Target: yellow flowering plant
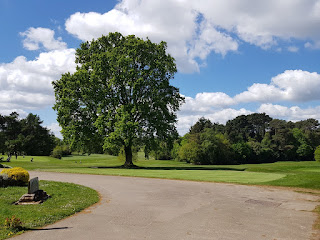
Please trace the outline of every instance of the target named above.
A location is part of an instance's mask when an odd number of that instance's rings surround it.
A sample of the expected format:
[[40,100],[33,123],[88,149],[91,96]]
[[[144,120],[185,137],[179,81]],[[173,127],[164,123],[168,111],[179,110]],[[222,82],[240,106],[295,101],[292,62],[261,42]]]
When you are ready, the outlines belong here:
[[9,179],[16,181],[19,184],[24,184],[28,183],[30,177],[28,171],[20,167],[15,167],[13,168],[7,169],[3,169],[1,172],[1,174],[3,174],[7,175]]

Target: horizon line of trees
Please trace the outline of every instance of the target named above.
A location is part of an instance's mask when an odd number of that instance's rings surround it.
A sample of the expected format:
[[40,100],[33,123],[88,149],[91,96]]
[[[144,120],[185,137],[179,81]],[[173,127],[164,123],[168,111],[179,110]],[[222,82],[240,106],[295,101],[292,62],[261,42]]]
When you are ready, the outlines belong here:
[[19,155],[46,156],[50,155],[53,149],[57,145],[58,139],[45,127],[40,125],[44,122],[40,120],[40,117],[31,113],[24,119],[20,119],[18,112],[13,112],[7,116],[0,114],[0,152],[3,156],[4,154],[13,155]]
[[320,125],[317,119],[309,119],[296,122],[274,119],[264,113],[255,113],[248,115],[242,115],[230,120],[225,124],[212,123],[210,120],[203,117],[198,120],[183,137],[179,137],[172,145],[165,142],[159,142],[158,149],[153,152],[156,159],[173,159],[195,164],[235,164],[258,163],[267,163],[279,161],[314,161],[315,151],[320,146]]

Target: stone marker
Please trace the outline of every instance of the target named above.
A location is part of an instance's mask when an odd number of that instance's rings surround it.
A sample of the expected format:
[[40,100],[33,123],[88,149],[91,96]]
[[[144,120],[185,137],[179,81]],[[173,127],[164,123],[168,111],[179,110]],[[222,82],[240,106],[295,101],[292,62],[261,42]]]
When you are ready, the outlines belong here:
[[31,179],[30,178],[28,185],[28,194],[30,194],[34,193],[39,190],[39,182],[38,177],[36,177]]
[[39,189],[39,182],[38,177],[34,177],[36,178],[31,179],[28,184],[28,193],[23,195],[16,203],[15,201],[15,205],[37,204],[43,203],[46,200],[51,197],[44,191]]

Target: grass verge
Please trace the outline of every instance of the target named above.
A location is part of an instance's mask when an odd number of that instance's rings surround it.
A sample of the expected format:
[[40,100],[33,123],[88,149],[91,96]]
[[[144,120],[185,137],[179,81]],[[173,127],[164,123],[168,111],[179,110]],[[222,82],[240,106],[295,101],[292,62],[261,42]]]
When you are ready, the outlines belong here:
[[[18,200],[21,196],[27,192],[27,187],[16,187],[0,188],[0,239],[5,239],[28,230],[37,229],[46,225],[51,224],[59,220],[71,215],[84,209],[99,201],[99,196],[97,192],[90,188],[83,186],[70,183],[65,183],[50,181],[40,181],[40,188],[48,193],[52,197],[40,205],[13,205],[12,203]],[[5,219],[10,218],[14,216],[20,219],[22,223],[22,229],[8,229],[4,227]]]

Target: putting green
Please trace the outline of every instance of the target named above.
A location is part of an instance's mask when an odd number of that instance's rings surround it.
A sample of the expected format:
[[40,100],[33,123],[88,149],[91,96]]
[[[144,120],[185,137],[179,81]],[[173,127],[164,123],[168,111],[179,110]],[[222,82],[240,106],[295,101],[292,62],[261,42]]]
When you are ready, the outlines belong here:
[[77,169],[51,169],[50,171],[59,172],[88,174],[109,175],[139,177],[161,178],[172,179],[187,180],[217,182],[240,183],[246,184],[259,183],[267,182],[276,180],[282,178],[286,176],[286,174],[273,173],[251,172],[243,171],[221,170],[161,170],[139,169],[100,169],[82,168]]

